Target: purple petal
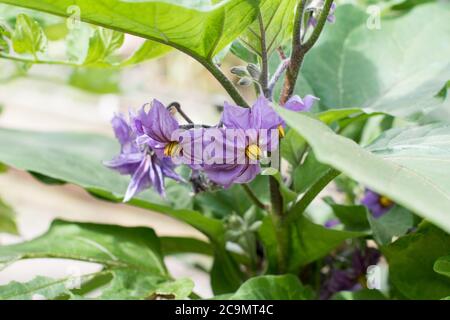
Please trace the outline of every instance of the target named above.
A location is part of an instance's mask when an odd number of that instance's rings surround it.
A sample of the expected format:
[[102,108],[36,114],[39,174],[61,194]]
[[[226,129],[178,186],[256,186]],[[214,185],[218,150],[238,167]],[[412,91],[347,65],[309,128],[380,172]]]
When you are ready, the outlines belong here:
[[246,165],[232,164],[229,165],[225,164],[220,165],[216,165],[204,166],[204,170],[210,180],[217,184],[221,185],[227,188],[233,184],[239,175],[246,169]]
[[311,108],[315,101],[320,100],[320,99],[314,96],[310,95],[305,96],[304,100],[299,95],[295,95],[292,97],[286,102],[285,107],[287,109],[298,112],[302,112],[309,111]]
[[226,102],[224,104],[224,110],[222,116],[221,121],[226,128],[236,128],[245,129],[250,128],[250,109],[232,105]]
[[149,172],[151,165],[151,158],[148,154],[142,161],[137,169],[134,173],[132,177],[124,198],[123,202],[127,202],[133,198],[137,194],[150,186],[151,182],[149,178]]
[[139,166],[143,158],[143,153],[134,153],[132,154],[121,154],[113,159],[109,161],[104,161],[103,164],[111,169],[115,170],[122,174],[133,174]]
[[249,128],[256,129],[265,129],[269,130],[272,129],[277,129],[283,122],[281,118],[275,111],[270,104],[270,101],[262,95],[257,99],[251,110],[251,127]]
[[144,130],[147,135],[155,141],[163,144],[171,141],[171,137],[173,132],[179,128],[179,124],[162,103],[155,99],[152,103],[152,106],[147,116],[148,123],[144,124]]

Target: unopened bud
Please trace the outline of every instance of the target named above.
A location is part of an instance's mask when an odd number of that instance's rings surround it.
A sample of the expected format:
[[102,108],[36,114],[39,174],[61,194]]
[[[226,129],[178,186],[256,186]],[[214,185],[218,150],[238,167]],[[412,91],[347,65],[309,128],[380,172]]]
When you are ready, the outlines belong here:
[[253,79],[259,79],[261,74],[261,72],[258,66],[254,64],[250,63],[249,65],[248,63],[247,70],[249,74],[250,74]]
[[247,77],[249,74],[246,67],[241,66],[234,66],[236,67],[232,67],[230,70],[231,73],[238,76],[239,77]]
[[241,78],[238,83],[241,86],[248,86],[252,84],[252,80],[250,78],[244,77],[245,78]]

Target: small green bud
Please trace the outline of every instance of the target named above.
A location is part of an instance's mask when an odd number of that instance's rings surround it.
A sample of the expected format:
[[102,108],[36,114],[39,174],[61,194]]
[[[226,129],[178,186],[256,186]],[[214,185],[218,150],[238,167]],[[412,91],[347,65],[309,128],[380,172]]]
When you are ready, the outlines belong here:
[[260,227],[261,227],[262,223],[262,221],[257,221],[255,222],[250,226],[248,230],[252,232],[257,232]]
[[250,74],[253,79],[258,80],[260,78],[261,74],[260,68],[256,65],[251,63],[249,65],[248,63],[247,70],[249,74]]
[[243,77],[245,78],[241,78],[238,83],[241,86],[249,86],[251,85],[253,81],[249,78],[247,77]]
[[249,76],[249,74],[246,67],[240,66],[234,66],[236,67],[232,67],[230,70],[231,73],[238,76],[239,77],[245,77]]

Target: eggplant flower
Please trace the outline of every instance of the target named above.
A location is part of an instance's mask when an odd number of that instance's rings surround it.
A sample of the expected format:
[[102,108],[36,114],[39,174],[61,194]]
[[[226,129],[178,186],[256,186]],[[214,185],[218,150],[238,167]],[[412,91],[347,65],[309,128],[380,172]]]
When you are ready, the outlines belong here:
[[379,218],[390,210],[394,206],[394,202],[388,198],[373,191],[366,188],[365,194],[362,200],[361,199],[361,204],[367,207],[375,218]]

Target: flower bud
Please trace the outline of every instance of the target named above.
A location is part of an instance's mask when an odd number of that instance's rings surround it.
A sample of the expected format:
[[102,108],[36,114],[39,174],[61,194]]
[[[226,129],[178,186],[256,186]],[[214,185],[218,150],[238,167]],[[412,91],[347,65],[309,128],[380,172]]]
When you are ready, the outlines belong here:
[[241,79],[240,79],[238,83],[241,86],[248,86],[252,84],[252,80],[250,78],[246,77],[245,77]]
[[247,70],[249,74],[250,74],[253,79],[257,79],[256,80],[260,78],[261,72],[258,66],[254,64],[250,63],[249,65],[248,63]]
[[249,74],[246,67],[240,66],[234,66],[236,67],[232,67],[230,70],[231,73],[238,76],[239,77],[245,77],[249,76]]

